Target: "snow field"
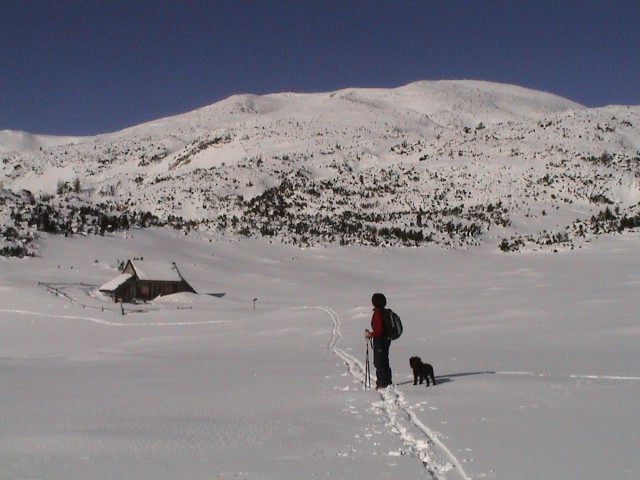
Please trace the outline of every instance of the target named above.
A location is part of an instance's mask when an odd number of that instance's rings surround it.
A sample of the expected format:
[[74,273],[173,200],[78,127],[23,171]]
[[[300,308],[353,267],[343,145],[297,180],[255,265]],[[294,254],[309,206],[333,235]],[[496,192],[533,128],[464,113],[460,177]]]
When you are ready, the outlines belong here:
[[[640,250],[639,237],[603,238],[583,250],[558,254],[498,254],[494,250],[382,249],[343,247],[301,249],[260,241],[210,241],[206,238],[149,230],[106,237],[45,239],[38,259],[0,259],[0,426],[0,478],[82,479],[87,478],[233,478],[256,479],[341,478],[429,478],[442,480],[488,478],[548,479],[637,478],[640,471],[637,455],[640,382],[637,321]],[[197,291],[225,296],[176,294],[138,307],[146,311],[123,316],[98,306],[110,306],[85,287],[63,288],[76,302],[43,288],[38,282],[100,284],[117,275],[116,260],[142,255],[149,260],[173,260]],[[370,324],[370,295],[381,290],[404,320],[405,334],[390,348],[395,387],[383,392],[363,391],[365,347],[361,332]],[[413,386],[408,358],[414,354],[434,365],[438,386]]]

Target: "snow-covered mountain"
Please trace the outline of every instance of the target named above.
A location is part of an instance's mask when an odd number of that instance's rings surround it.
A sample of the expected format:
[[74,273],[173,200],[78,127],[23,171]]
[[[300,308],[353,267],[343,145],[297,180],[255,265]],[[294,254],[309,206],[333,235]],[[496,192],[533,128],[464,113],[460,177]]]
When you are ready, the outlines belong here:
[[186,231],[197,229],[244,236],[269,236],[295,244],[342,243],[419,245],[432,242],[450,248],[490,242],[504,250],[573,247],[597,234],[622,231],[640,226],[640,106],[612,106],[592,110],[557,96],[514,86],[474,81],[424,81],[393,89],[349,89],[328,93],[306,94],[238,95],[195,111],[95,137],[46,137],[17,132],[0,132],[0,203],[5,253],[26,251],[24,244],[40,230],[70,233],[94,233],[133,225],[169,225]]

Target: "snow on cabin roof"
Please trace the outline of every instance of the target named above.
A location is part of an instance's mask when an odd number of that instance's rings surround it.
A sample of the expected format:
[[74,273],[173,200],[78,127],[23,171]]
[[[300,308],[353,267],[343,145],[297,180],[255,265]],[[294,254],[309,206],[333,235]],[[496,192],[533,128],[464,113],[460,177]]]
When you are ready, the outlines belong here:
[[123,273],[103,285],[98,289],[101,291],[112,292],[116,290],[120,286],[130,279],[134,275]]
[[130,262],[136,274],[140,280],[171,281],[182,281],[182,277],[174,264],[164,262],[144,261],[135,260]]

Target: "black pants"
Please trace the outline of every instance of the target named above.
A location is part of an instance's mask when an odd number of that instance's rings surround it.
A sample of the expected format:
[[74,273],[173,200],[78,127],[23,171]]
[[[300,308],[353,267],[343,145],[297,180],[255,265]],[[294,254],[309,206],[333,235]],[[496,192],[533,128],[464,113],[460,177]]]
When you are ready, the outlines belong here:
[[392,373],[389,362],[389,350],[391,341],[381,336],[373,337],[374,362],[374,366],[376,369],[376,378],[377,376],[376,385],[378,387],[385,387],[388,385],[392,384]]

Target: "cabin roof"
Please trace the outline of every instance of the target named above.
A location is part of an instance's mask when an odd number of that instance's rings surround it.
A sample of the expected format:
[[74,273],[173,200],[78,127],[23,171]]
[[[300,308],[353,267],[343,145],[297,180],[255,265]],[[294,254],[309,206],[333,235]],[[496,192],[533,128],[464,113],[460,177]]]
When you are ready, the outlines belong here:
[[183,280],[175,264],[164,262],[146,261],[134,260],[128,262],[127,266],[130,264],[140,280],[159,281],[170,281],[179,282]]
[[125,274],[123,273],[111,280],[106,283],[99,288],[100,291],[112,292],[122,285],[131,278],[134,276],[130,274]]

